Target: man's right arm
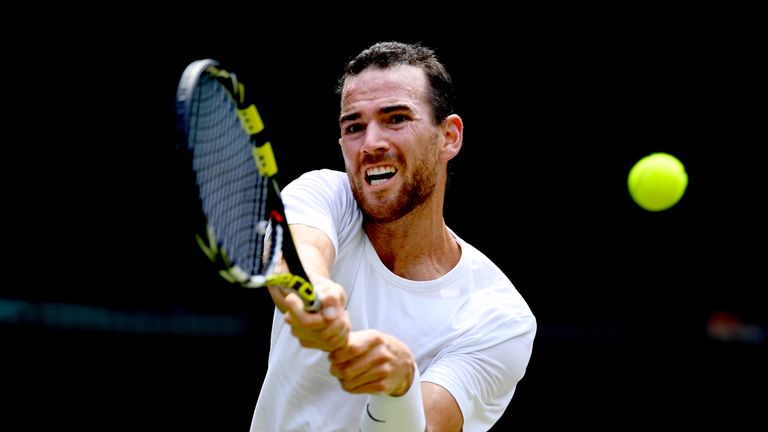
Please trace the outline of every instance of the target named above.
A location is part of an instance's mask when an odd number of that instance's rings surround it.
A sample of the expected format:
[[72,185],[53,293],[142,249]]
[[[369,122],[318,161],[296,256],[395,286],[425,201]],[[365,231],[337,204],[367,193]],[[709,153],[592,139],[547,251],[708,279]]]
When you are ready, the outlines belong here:
[[295,224],[290,226],[292,236],[303,266],[315,288],[320,294],[323,304],[319,313],[309,313],[305,311],[303,303],[295,293],[276,287],[269,287],[269,291],[276,306],[284,314],[286,322],[291,326],[292,332],[304,347],[332,351],[345,345],[348,339],[350,328],[349,318],[345,309],[346,293],[342,287],[329,279],[331,268],[335,259],[335,249],[330,239],[321,230],[304,225]]

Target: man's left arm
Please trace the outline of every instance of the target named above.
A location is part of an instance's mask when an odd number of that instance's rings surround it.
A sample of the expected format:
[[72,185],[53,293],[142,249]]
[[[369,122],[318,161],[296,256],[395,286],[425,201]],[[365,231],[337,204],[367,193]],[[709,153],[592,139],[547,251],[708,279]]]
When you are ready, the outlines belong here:
[[451,394],[444,388],[436,384],[419,380],[420,375],[411,351],[405,343],[390,335],[374,330],[351,332],[348,345],[328,355],[331,362],[331,374],[338,378],[343,389],[354,394],[369,394],[366,410],[362,415],[361,428],[362,432],[427,430],[432,431],[458,431],[462,430],[463,418],[459,406]]

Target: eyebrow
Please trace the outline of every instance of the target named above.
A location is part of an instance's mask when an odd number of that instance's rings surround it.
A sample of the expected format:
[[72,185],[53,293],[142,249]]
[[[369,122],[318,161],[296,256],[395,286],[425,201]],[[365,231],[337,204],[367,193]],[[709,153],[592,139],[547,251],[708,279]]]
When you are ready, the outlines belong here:
[[[386,106],[378,110],[378,114],[386,114],[399,111],[412,111],[411,106],[404,104],[398,104],[396,105]],[[349,114],[343,115],[339,118],[339,123],[342,123],[359,119],[362,115],[358,112],[354,112]]]

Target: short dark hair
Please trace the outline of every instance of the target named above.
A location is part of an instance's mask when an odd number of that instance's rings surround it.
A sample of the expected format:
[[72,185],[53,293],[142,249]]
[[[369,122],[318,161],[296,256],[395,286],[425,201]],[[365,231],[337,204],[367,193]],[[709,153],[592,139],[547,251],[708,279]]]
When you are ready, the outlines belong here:
[[425,72],[429,85],[428,94],[432,108],[433,120],[437,125],[453,112],[455,95],[452,80],[445,67],[438,59],[434,51],[417,43],[410,44],[399,42],[390,41],[386,42],[379,42],[364,50],[348,63],[343,74],[339,80],[336,93],[341,94],[344,84],[349,78],[357,75],[369,67],[384,69],[400,65],[409,65],[419,67]]

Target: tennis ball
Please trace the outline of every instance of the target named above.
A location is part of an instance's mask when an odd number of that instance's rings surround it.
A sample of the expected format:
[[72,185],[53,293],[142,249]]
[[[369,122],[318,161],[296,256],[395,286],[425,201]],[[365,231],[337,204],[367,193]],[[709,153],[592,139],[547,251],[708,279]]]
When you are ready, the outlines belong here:
[[687,187],[688,177],[683,164],[675,157],[666,153],[653,153],[642,158],[631,168],[628,178],[628,186],[631,197],[639,206],[648,211],[662,211],[674,206],[682,197]]

